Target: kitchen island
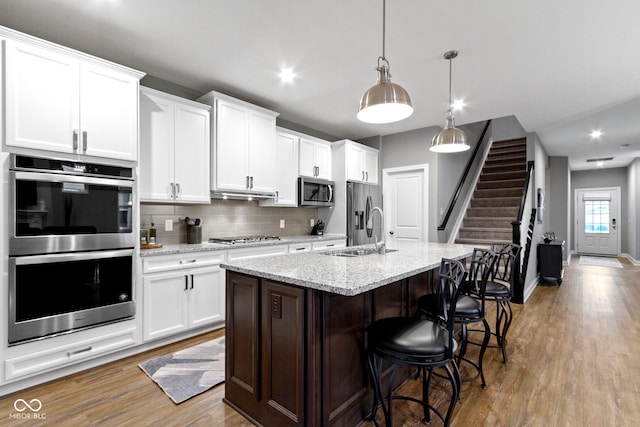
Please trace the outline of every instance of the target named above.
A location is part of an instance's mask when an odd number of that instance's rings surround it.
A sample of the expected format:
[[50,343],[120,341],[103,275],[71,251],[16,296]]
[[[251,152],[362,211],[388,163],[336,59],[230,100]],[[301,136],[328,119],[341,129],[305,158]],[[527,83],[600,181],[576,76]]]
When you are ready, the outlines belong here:
[[365,363],[366,329],[373,321],[383,317],[412,315],[419,297],[431,290],[442,258],[463,259],[471,255],[473,248],[467,245],[398,242],[396,250],[385,255],[375,254],[350,256],[344,252],[353,248],[323,252],[294,254],[228,262],[221,265],[226,269],[226,368],[225,401],[256,424],[267,426],[354,426],[370,413],[373,396]]

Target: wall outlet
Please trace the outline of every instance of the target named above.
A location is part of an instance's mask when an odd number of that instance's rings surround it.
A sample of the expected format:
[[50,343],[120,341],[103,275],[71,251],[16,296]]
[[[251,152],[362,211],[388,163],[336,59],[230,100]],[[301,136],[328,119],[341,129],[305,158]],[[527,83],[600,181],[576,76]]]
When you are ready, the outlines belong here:
[[286,220],[282,219],[280,221],[280,228],[285,228],[285,221]]
[[315,223],[314,219],[310,219],[310,225],[312,228],[315,224]]
[[173,231],[173,221],[171,220],[165,220],[165,231]]

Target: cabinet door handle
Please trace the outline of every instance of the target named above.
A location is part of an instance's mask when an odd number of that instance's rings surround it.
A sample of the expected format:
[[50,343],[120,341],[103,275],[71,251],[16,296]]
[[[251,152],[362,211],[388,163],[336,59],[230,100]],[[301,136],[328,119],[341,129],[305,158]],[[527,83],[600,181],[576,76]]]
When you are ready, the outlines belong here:
[[365,179],[368,183],[368,172],[365,172],[366,179]]
[[176,198],[175,197],[175,184],[172,182],[170,182],[170,188],[169,197],[172,199]]
[[333,247],[336,245],[334,244],[327,244],[326,247]]
[[74,129],[73,132],[72,143],[73,141],[73,149],[74,151],[78,149],[78,141],[79,133],[77,129]]
[[175,198],[178,199],[181,195],[181,188],[179,183],[176,183],[176,193]]
[[252,175],[250,178],[250,189],[253,189],[253,182],[254,178]]
[[246,180],[245,187],[246,189],[250,189],[249,182],[249,178],[251,177],[247,176],[246,175]]
[[189,280],[189,276],[187,275],[184,276],[185,280],[185,285],[184,290],[187,291],[188,289]]
[[87,131],[83,131],[82,133],[82,137],[83,151],[86,151],[87,149],[88,142]]
[[194,276],[193,274],[189,275],[191,276],[191,289],[194,289]]
[[365,181],[365,173],[366,172],[362,171],[362,180]]
[[193,259],[189,260],[180,260],[179,263],[182,264],[189,264],[196,263],[197,261],[196,259]]

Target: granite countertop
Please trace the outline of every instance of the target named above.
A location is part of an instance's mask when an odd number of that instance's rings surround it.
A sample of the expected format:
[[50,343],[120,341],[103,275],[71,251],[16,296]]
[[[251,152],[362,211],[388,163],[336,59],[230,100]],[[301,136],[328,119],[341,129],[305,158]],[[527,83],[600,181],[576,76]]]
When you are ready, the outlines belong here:
[[[229,261],[220,265],[225,269],[312,289],[348,296],[357,295],[399,280],[439,267],[442,258],[461,259],[471,256],[474,246],[466,245],[422,242],[398,242],[394,248],[396,252],[390,252],[385,255],[373,254],[353,257],[330,256],[325,253],[337,251],[306,252],[252,259]],[[370,245],[354,247],[372,247]]]
[[203,242],[199,244],[173,244],[165,245],[161,248],[153,249],[141,249],[139,252],[141,257],[178,254],[187,253],[215,251],[229,250],[252,247],[258,247],[291,244],[342,239],[346,239],[346,235],[334,234],[326,234],[320,236],[316,235],[284,236],[277,240],[262,241],[258,242],[229,245],[224,244]]

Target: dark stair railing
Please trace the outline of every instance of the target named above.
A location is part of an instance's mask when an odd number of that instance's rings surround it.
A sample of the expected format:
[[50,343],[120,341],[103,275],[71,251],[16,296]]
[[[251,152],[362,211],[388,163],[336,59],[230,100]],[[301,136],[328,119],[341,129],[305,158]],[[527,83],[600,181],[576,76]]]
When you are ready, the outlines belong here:
[[438,226],[438,231],[442,231],[446,229],[447,224],[455,206],[461,193],[468,175],[475,160],[492,120],[488,120],[476,144],[472,155],[469,159],[461,177],[458,182],[456,189],[449,202],[447,210],[441,222]]
[[[527,235],[527,239],[524,252],[520,251],[520,256],[524,259],[518,259],[515,265],[515,271],[513,272],[515,279],[513,294],[513,301],[520,304],[524,303],[524,283],[527,270],[531,244],[533,236],[533,231],[535,223],[536,209],[534,208],[531,215]],[[521,246],[521,235],[520,228],[522,221],[527,196],[533,170],[534,170],[534,161],[527,161],[527,174],[520,203],[517,219],[512,222],[512,242]]]

